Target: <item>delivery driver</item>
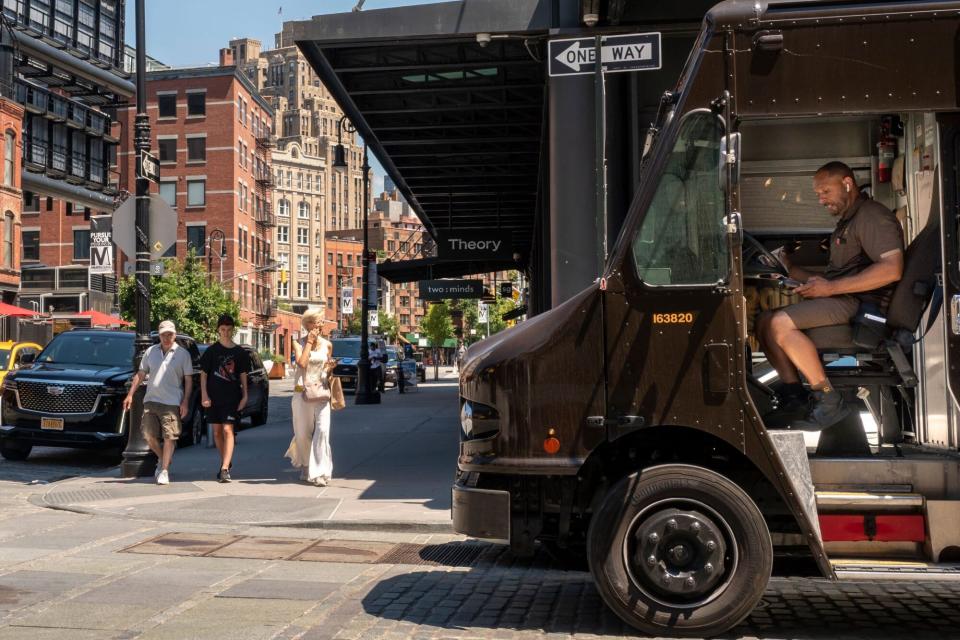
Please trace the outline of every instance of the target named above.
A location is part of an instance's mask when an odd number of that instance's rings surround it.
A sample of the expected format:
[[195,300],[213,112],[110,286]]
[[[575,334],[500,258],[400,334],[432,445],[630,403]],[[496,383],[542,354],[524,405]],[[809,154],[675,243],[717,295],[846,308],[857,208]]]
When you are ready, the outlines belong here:
[[[829,162],[814,174],[813,186],[820,203],[838,220],[830,239],[829,265],[821,276],[790,264],[789,256],[781,256],[790,277],[803,283],[794,290],[805,300],[762,315],[758,320],[757,336],[769,362],[777,371],[782,382],[781,405],[772,423],[794,415],[802,420],[792,420],[792,426],[799,429],[820,430],[837,423],[849,414],[842,395],[831,387],[813,341],[802,331],[810,328],[849,323],[856,314],[861,303],[872,303],[883,310],[888,304],[894,283],[901,278],[903,269],[903,240],[901,228],[894,214],[884,206],[861,195],[851,169],[841,162]],[[812,396],[809,405],[797,371],[809,384]]]

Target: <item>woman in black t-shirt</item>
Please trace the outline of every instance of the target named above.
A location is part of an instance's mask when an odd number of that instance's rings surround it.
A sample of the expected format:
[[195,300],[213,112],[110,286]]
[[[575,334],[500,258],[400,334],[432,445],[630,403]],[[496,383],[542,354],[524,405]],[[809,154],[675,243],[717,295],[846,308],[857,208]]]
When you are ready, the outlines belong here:
[[201,402],[206,411],[208,425],[212,428],[215,442],[221,457],[220,469],[216,478],[221,482],[230,482],[230,471],[234,446],[234,427],[240,422],[241,411],[246,404],[248,395],[248,373],[250,369],[250,359],[245,350],[232,341],[235,325],[234,319],[225,313],[219,318],[217,328],[220,340],[208,347],[201,358]]

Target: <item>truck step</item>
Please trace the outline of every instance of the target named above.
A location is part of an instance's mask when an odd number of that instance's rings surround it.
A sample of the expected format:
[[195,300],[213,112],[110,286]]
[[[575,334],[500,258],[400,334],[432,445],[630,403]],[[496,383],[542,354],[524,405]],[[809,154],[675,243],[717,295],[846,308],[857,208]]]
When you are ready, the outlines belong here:
[[832,565],[839,581],[849,581],[896,580],[929,581],[960,582],[960,564],[914,562],[908,561],[883,561],[868,559],[834,559]]
[[914,511],[924,506],[924,499],[923,495],[912,493],[885,493],[862,491],[816,491],[816,500],[818,512],[857,511],[879,512],[884,511]]

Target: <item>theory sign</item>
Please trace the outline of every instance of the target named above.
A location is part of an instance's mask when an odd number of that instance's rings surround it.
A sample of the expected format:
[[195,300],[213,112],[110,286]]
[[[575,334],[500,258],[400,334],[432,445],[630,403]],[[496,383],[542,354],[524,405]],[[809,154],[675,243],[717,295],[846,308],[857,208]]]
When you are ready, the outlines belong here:
[[[645,33],[601,37],[601,65],[603,73],[661,69],[661,33]],[[553,40],[549,42],[549,76],[557,76],[590,74],[595,72],[596,51],[594,37],[573,39]]]
[[512,245],[512,234],[508,231],[493,230],[489,231],[449,231],[438,240],[438,259],[445,261],[464,261],[482,259],[511,259],[513,254]]

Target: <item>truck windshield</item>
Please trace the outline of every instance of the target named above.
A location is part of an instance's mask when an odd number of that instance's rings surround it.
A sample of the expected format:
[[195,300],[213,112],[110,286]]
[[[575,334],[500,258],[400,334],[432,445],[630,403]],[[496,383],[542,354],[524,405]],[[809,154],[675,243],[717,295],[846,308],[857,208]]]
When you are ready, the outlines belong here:
[[719,182],[719,149],[723,128],[721,120],[708,110],[688,113],[680,126],[673,150],[661,175],[654,196],[633,242],[632,251],[639,277],[648,285],[682,285],[713,284],[726,279],[728,272],[728,250],[724,223],[724,195]]
[[43,363],[113,367],[132,367],[134,348],[133,336],[106,333],[102,335],[79,335],[67,333],[58,335],[43,351],[37,361]]
[[333,340],[333,357],[338,358],[360,358],[360,340]]

